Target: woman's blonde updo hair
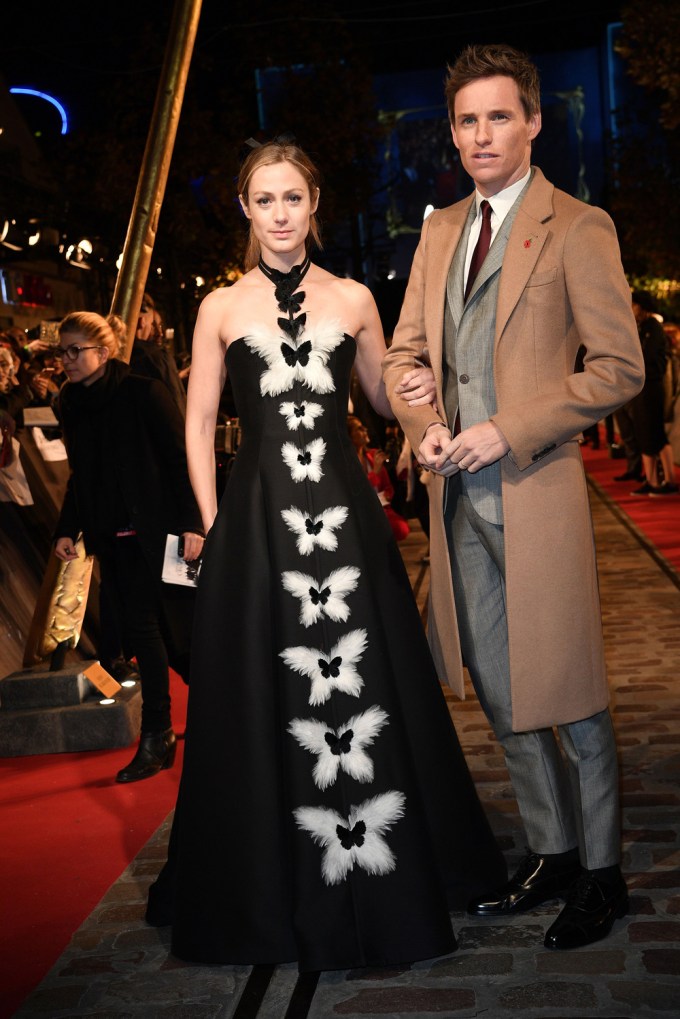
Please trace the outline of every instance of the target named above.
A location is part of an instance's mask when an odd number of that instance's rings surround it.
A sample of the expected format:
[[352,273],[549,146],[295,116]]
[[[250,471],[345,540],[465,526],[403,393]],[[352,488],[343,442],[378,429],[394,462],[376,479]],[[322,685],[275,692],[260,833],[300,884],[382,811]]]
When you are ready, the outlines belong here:
[[123,320],[118,315],[109,315],[105,317],[97,313],[84,311],[78,311],[67,314],[58,326],[60,338],[70,334],[78,334],[85,337],[94,345],[106,348],[109,352],[109,358],[117,358],[125,347],[127,329]]
[[[312,202],[319,191],[319,171],[303,150],[293,142],[280,142],[275,140],[258,146],[246,158],[241,168],[238,178],[238,194],[244,203],[248,206],[248,190],[253,173],[261,167],[283,162],[291,163],[301,174],[307,183]],[[260,244],[255,236],[251,223],[244,261],[245,272],[256,266],[260,257]],[[310,228],[306,243],[307,250],[311,249],[312,243],[321,248],[320,226],[315,212],[310,215]]]

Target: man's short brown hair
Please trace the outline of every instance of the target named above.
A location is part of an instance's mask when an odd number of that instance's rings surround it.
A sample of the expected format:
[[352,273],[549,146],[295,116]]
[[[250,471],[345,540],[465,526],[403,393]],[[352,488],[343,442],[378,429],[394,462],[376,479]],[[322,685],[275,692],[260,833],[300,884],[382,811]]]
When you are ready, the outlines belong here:
[[516,82],[527,121],[532,116],[540,113],[540,84],[538,70],[528,55],[508,45],[502,44],[489,45],[470,45],[463,50],[453,65],[449,65],[445,86],[445,94],[450,120],[454,123],[454,107],[455,97],[458,91],[473,81],[499,75],[509,77]]

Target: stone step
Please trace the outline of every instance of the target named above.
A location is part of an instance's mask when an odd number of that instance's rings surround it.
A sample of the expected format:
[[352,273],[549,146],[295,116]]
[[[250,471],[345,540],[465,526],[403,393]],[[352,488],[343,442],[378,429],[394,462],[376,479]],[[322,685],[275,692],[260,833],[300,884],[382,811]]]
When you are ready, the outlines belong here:
[[9,709],[0,710],[0,757],[18,757],[42,754],[108,749],[129,746],[138,739],[141,722],[141,688],[138,682],[133,687],[121,689],[109,703],[101,703],[105,699],[99,691],[94,690],[79,703],[52,707]]
[[89,696],[96,692],[95,688],[84,675],[84,671],[92,662],[85,662],[55,671],[50,671],[46,669],[17,671],[0,680],[0,711],[60,707],[80,704]]

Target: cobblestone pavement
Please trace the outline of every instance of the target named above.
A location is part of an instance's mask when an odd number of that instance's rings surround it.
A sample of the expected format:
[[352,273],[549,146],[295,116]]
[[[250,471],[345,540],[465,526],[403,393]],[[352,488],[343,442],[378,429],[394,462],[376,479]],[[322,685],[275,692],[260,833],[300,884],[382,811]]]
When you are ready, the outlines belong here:
[[[543,950],[542,937],[560,906],[554,902],[509,921],[482,921],[462,913],[451,916],[460,948],[450,957],[390,970],[322,973],[310,1002],[305,1000],[293,965],[277,967],[270,976],[247,968],[185,965],[168,954],[169,931],[146,928],[143,919],[146,890],[163,860],[170,822],[163,824],[78,931],[55,966],[18,1011],[15,1019],[46,1017],[223,1017],[271,1019],[325,1019],[329,1017],[473,1017],[539,1019],[606,1019],[669,1019],[680,1014],[680,708],[677,695],[680,673],[680,584],[666,574],[596,492],[592,492],[612,704],[622,769],[624,868],[631,892],[631,910],[605,941],[581,950],[558,953]],[[463,702],[449,702],[467,758],[492,824],[513,866],[525,848],[502,756],[474,696]],[[420,561],[426,546],[420,531],[411,535],[401,547],[422,606],[427,593],[428,570]],[[252,979],[258,978],[266,989],[259,1005]]]

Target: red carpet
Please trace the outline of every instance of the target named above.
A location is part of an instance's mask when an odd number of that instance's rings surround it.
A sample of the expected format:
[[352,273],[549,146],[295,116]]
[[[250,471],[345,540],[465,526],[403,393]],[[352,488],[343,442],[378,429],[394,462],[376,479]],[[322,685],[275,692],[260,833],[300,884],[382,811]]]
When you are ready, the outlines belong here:
[[[184,742],[180,739],[174,767],[142,782],[122,786],[114,782],[115,773],[131,759],[135,746],[114,750],[0,759],[0,1019],[10,1017],[62,953],[72,935],[174,807],[181,770]],[[171,682],[174,731],[183,733],[186,720],[187,686],[173,674]]]
[[[617,482],[613,480],[615,475],[620,475],[626,471],[626,460],[610,458],[603,434],[599,450],[593,450],[588,444],[581,447],[587,473],[608,498],[628,517],[634,526],[654,547],[676,574],[680,575],[680,494],[662,497],[634,496],[630,493],[640,485],[634,482]],[[680,477],[680,470],[676,469],[676,482]]]

